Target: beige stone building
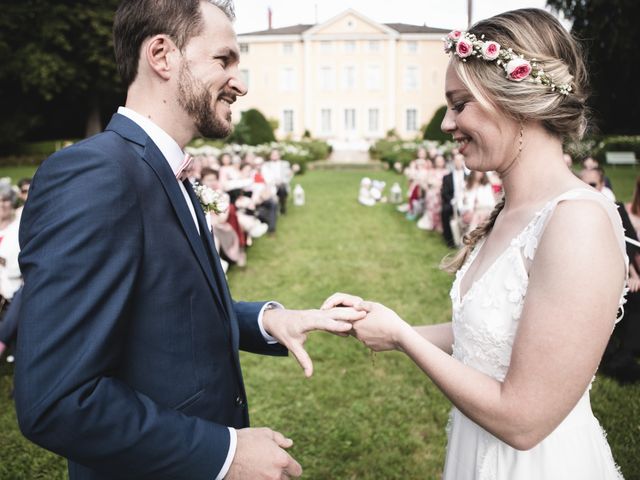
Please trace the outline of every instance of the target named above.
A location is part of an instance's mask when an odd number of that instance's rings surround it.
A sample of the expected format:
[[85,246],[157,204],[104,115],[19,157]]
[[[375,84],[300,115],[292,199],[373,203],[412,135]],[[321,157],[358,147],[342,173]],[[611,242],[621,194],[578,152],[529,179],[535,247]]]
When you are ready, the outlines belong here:
[[356,149],[384,136],[392,128],[403,138],[415,138],[422,125],[429,121],[437,108],[444,104],[444,78],[448,57],[443,52],[442,38],[448,31],[424,26],[378,23],[353,10],[347,10],[328,21],[314,25],[298,25],[238,35],[241,54],[240,72],[249,89],[247,96],[238,100],[234,106],[234,118],[239,119],[241,111],[256,107],[268,118],[278,119],[279,126],[275,134],[279,138],[300,138],[307,129],[313,137],[326,139],[338,148]]

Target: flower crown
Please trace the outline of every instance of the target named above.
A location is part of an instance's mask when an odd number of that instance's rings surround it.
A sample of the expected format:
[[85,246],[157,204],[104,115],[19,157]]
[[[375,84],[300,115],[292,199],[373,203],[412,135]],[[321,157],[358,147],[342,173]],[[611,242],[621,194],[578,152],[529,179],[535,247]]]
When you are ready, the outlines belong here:
[[484,40],[484,34],[479,40],[474,33],[453,30],[443,39],[445,52],[457,55],[464,62],[470,57],[474,56],[489,62],[495,62],[504,69],[507,79],[518,82],[528,78],[533,82],[547,86],[553,91],[557,91],[561,94],[567,96],[572,90],[572,86],[568,84],[562,84],[558,85],[553,82],[552,77],[545,72],[535,59],[530,60],[524,59],[522,55],[514,53],[511,48],[505,49],[495,41]]

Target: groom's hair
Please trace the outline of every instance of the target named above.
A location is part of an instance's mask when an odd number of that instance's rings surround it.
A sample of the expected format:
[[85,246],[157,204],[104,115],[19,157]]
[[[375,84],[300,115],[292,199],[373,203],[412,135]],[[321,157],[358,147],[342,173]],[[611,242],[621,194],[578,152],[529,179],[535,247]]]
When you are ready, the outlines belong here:
[[[113,28],[113,38],[115,58],[118,70],[126,87],[130,86],[137,76],[140,51],[141,46],[144,40],[154,35],[165,34],[172,38],[181,51],[193,36],[197,36],[202,31],[202,14],[200,5],[203,0],[123,0],[116,11]],[[220,8],[231,22],[235,19],[233,0],[208,0],[208,2]]]

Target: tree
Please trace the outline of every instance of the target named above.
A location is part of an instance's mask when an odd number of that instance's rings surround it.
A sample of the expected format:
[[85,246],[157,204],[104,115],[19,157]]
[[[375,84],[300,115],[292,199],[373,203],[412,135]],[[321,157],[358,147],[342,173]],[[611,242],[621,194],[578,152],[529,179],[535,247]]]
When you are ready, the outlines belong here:
[[640,130],[640,97],[637,86],[640,57],[640,30],[637,23],[640,18],[640,3],[636,0],[547,0],[548,5],[562,12],[568,19],[573,21],[572,33],[581,40],[586,51],[592,91],[590,105],[594,112],[594,119],[601,133],[612,134],[638,134]]
[[447,107],[443,105],[435,112],[432,118],[429,123],[424,130],[423,138],[426,140],[431,140],[444,141],[451,140],[451,134],[445,134],[441,129],[441,124],[447,111]]
[[111,33],[114,12],[119,0],[86,0],[80,4],[74,1],[20,0],[4,0],[0,19],[0,53],[5,60],[0,70],[0,100],[3,106],[3,116],[0,120],[0,142],[5,144],[15,142],[27,136],[44,138],[54,136],[81,136],[86,133],[88,119],[100,119],[100,108],[108,106],[110,111],[124,97],[124,89],[120,82],[116,71]]

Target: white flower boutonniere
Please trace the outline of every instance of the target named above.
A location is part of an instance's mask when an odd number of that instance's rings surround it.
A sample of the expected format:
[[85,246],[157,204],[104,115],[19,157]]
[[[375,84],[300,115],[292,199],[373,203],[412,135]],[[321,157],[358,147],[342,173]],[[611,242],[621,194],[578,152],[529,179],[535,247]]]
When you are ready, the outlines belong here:
[[226,212],[229,206],[226,196],[204,185],[196,183],[194,186],[194,190],[205,213],[213,212],[219,214]]

